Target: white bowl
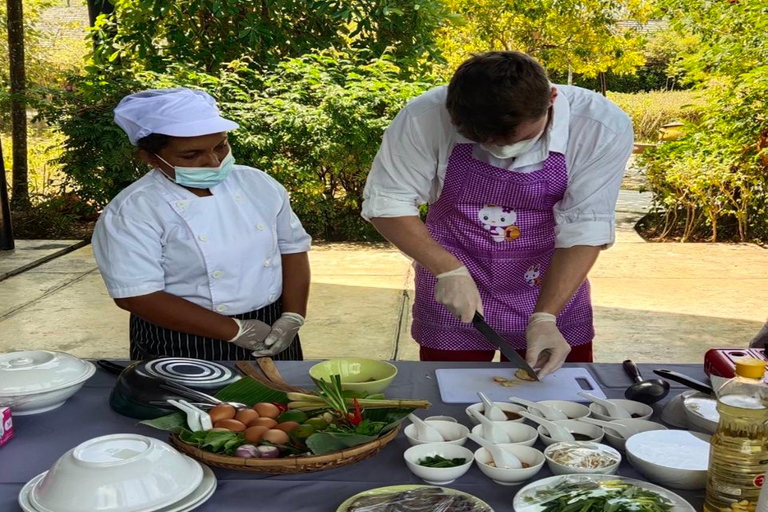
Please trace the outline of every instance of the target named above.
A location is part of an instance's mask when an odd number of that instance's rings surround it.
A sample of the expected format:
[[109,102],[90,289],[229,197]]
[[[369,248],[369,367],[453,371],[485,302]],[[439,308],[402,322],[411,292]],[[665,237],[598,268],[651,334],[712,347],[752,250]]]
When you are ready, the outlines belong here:
[[478,449],[475,453],[475,459],[480,470],[487,476],[496,483],[500,485],[509,486],[518,485],[533,477],[540,471],[544,464],[545,460],[543,453],[532,447],[515,444],[499,444],[498,447],[514,455],[522,462],[529,464],[530,468],[516,469],[511,469],[499,468],[488,465],[493,459],[490,453],[484,448]]
[[[429,484],[438,485],[445,485],[449,484],[466,473],[470,468],[474,459],[473,453],[468,449],[457,445],[445,443],[433,443],[413,446],[404,452],[404,458],[407,466],[412,473]],[[419,465],[418,462],[426,457],[438,455],[448,459],[459,458],[464,458],[467,462],[460,466],[449,468],[432,468]]]
[[[545,449],[544,454],[549,468],[554,475],[581,474],[597,474],[612,475],[616,473],[621,463],[621,456],[617,450],[606,445],[602,444],[587,442],[575,443],[556,443],[549,446]],[[614,457],[616,460],[615,464],[604,466],[597,468],[585,468],[574,465],[567,465],[556,462],[552,459],[552,454],[556,451],[563,449],[572,449],[585,454],[588,452],[602,452]]]
[[96,438],[82,443],[59,458],[46,475],[28,496],[32,506],[40,512],[135,512],[158,509],[179,501],[194,491],[202,482],[203,472],[201,465],[178,452],[169,445],[156,439],[134,434],[116,434]]
[[[591,413],[589,408],[585,405],[574,402],[558,400],[548,400],[536,402],[543,405],[547,405],[559,410],[568,416],[568,419],[576,419],[585,417],[589,417]],[[540,413],[538,409],[532,408],[528,408],[529,412],[533,415],[547,419]]]
[[431,416],[424,419],[424,421],[445,421],[454,423],[458,423],[457,419],[453,418],[455,417],[438,415],[439,416]]
[[[624,420],[614,420],[610,422],[618,425],[630,427],[634,429],[639,433],[648,431],[667,430],[667,427],[661,424],[647,420],[633,419],[626,419]],[[612,446],[622,452],[625,450],[625,446],[627,439],[617,436],[611,429],[604,429],[607,442]]]
[[95,366],[91,363],[62,352],[42,351],[23,351],[0,355],[0,407],[6,406],[11,408],[14,416],[22,416],[40,413],[52,410],[64,404],[66,400],[76,393],[95,372]]
[[717,409],[717,400],[702,393],[696,393],[683,399],[685,417],[692,430],[695,430],[710,434],[714,434],[719,426],[720,415]]
[[[533,446],[536,442],[538,438],[538,433],[536,429],[528,425],[515,422],[497,422],[496,426],[504,432],[511,439],[506,443],[499,444],[508,444],[529,446]],[[472,429],[472,433],[483,438],[483,425],[477,425]]]
[[632,436],[626,443],[627,457],[633,467],[651,481],[667,487],[688,490],[698,490],[706,487],[710,448],[710,436],[702,434],[678,430],[668,430],[666,431],[649,431]]
[[[573,434],[580,434],[589,436],[589,439],[582,440],[596,443],[600,443],[604,437],[604,431],[600,427],[575,420],[561,420],[553,422],[554,423],[564,427]],[[539,425],[538,430],[539,436],[544,445],[547,446],[560,442],[551,437],[545,427]]]
[[[610,399],[607,401],[614,403],[629,412],[634,417],[631,419],[640,419],[647,420],[652,416],[654,411],[652,407],[642,403],[634,401],[622,399]],[[595,403],[591,403],[589,408],[594,418],[605,421],[610,421],[622,418],[616,418],[608,415],[607,412],[603,406]]]
[[[502,409],[502,411],[513,413],[517,413],[521,411],[526,411],[526,408],[506,402],[492,402],[497,406]],[[476,403],[466,408],[466,413],[473,425],[479,424],[479,421],[474,418],[468,411],[473,410],[480,412],[484,410],[484,403]],[[517,418],[506,421],[520,422],[521,423],[526,420],[521,416]]]
[[[436,421],[428,420],[424,422],[435,428],[445,439],[444,443],[457,445],[461,446],[465,444],[468,438],[469,428],[458,423],[443,421]],[[409,442],[412,446],[428,444],[432,444],[432,441],[422,441],[416,438],[416,434],[417,430],[415,424],[410,424],[403,429]]]

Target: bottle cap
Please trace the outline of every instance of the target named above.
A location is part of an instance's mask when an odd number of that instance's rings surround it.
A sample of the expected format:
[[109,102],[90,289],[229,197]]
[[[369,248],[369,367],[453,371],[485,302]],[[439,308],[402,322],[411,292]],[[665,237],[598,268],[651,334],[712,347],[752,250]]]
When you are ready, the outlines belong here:
[[766,362],[755,358],[746,358],[735,361],[736,366],[735,373],[739,376],[754,379],[762,379],[765,373],[766,366]]

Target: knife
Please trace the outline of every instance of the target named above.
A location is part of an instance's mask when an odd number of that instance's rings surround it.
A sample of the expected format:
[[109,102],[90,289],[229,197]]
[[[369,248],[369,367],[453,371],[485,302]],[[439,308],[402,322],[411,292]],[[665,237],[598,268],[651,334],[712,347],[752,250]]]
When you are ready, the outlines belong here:
[[478,312],[476,312],[473,321],[474,327],[489,341],[498,348],[505,357],[512,363],[525,371],[533,380],[538,381],[540,380],[533,369],[511,346],[507,341],[488,325],[483,316]]

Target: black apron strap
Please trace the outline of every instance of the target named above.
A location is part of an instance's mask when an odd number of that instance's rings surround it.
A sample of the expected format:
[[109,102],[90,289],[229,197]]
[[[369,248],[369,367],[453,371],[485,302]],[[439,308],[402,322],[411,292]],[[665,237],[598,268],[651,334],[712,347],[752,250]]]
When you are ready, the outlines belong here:
[[[144,360],[162,357],[184,357],[215,361],[244,360],[252,360],[257,359],[247,350],[225,341],[184,333],[163,328],[130,314],[130,356],[132,360]],[[249,320],[256,319],[271,325],[282,315],[282,301],[278,301],[258,310],[233,316],[241,320]],[[298,334],[296,339],[285,351],[272,357],[275,360],[303,360],[303,352]]]

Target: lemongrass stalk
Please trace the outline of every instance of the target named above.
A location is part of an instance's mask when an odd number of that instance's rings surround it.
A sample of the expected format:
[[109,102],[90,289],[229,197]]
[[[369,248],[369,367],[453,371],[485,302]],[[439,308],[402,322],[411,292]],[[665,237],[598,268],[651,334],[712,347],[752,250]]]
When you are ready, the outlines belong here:
[[323,401],[323,399],[316,395],[305,394],[303,393],[290,392],[286,395],[289,401]]

